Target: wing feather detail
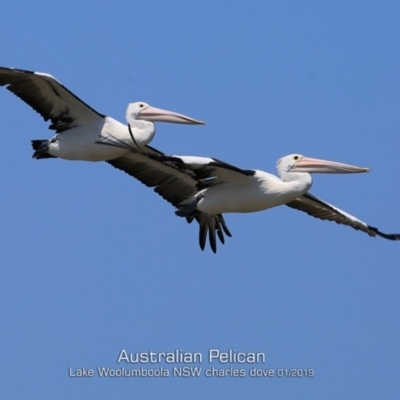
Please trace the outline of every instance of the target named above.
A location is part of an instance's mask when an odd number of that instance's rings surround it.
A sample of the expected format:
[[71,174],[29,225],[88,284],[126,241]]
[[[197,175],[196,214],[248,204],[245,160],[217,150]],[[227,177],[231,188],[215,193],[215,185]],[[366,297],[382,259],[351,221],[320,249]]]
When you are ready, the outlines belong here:
[[[199,211],[195,209],[196,199],[200,189],[199,186],[204,186],[204,181],[210,178],[214,171],[212,167],[202,166],[202,174],[200,179],[197,169],[190,168],[187,164],[181,162],[182,160],[177,161],[175,156],[167,156],[152,148],[146,146],[143,152],[139,152],[131,151],[120,157],[106,162],[137,179],[142,183],[151,188],[164,199],[178,209],[177,215],[186,217],[187,222],[190,223],[195,219],[199,225],[199,244],[202,250],[204,250],[208,235],[210,247],[215,254],[217,250],[217,237],[223,245],[225,241],[224,233],[228,236],[232,236],[221,214],[216,215],[208,214]],[[180,214],[179,208],[183,202],[188,202],[194,204],[193,209],[188,213]],[[211,168],[206,174],[206,168]],[[209,185],[213,185],[210,181]]]
[[327,220],[336,222],[336,223],[349,226],[356,230],[360,230],[373,237],[377,235],[389,240],[400,240],[400,234],[388,234],[384,233],[353,216],[339,209],[334,206],[319,199],[307,192],[306,194],[286,204],[287,206],[305,212],[309,215],[322,220]]
[[49,74],[17,69],[0,67],[0,86],[4,86],[26,103],[42,116],[44,120],[51,122],[49,128],[59,133],[78,125],[83,124],[91,123],[95,121],[102,122],[106,116],[99,113],[80,99]]

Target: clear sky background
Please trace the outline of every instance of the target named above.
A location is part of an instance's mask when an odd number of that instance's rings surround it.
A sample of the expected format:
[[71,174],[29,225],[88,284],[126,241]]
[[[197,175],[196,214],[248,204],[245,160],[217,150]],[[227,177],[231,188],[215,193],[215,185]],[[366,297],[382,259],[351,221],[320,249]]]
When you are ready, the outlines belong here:
[[[232,235],[214,256],[208,247],[203,253],[198,246],[198,228],[175,216],[171,206],[139,182],[105,164],[55,160],[33,160],[30,139],[49,139],[53,134],[38,114],[4,88],[0,88],[1,147],[0,269],[0,398],[7,399],[232,399],[393,399],[399,394],[400,324],[400,244],[369,236],[347,227],[315,219],[287,207],[246,215],[225,215]],[[388,233],[400,232],[399,190],[400,68],[400,4],[387,1],[216,1],[104,1],[96,3],[84,0],[76,3],[15,1],[2,4],[0,32],[0,65],[50,73],[95,109],[123,122],[127,103],[139,100],[205,120],[206,127],[158,124],[153,146],[167,153],[216,157],[244,168],[254,168],[275,172],[275,160],[292,152],[371,168],[369,175],[316,175],[310,192]],[[314,368],[314,378],[176,378],[68,378],[68,368],[135,367],[116,363],[121,348],[130,352],[167,352],[177,350],[206,353],[210,349],[265,353],[267,360],[257,368]],[[205,359],[200,367],[251,369],[254,365],[208,363]],[[169,367],[164,363],[145,368]]]

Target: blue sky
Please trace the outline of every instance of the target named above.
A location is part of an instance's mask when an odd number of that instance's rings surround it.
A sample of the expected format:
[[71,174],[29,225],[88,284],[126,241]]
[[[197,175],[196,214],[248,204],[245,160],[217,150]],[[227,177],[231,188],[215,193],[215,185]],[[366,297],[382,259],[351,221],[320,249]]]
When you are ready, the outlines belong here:
[[[201,253],[197,241],[197,228],[174,215],[173,208],[145,186],[106,164],[31,159],[30,139],[44,139],[53,136],[39,115],[5,89],[0,87],[2,134],[0,180],[2,189],[0,215],[1,254],[0,291],[1,317],[0,344],[0,397],[8,399],[186,399],[390,399],[399,393],[398,362],[400,356],[399,245],[283,207],[250,215],[225,215],[232,235],[215,255],[208,249]],[[346,176],[315,176],[311,192],[387,233],[400,232],[398,163],[399,151],[400,102],[399,5],[394,2],[353,1],[317,2],[278,1],[216,2],[207,1],[99,2],[82,1],[72,5],[54,2],[6,2],[2,8],[0,65],[50,73],[95,109],[123,121],[127,104],[138,100],[205,120],[206,127],[158,124],[153,146],[167,153],[216,157],[244,168],[254,168],[275,172],[276,159],[293,152],[371,168],[370,174]],[[209,349],[265,353],[265,364],[201,363],[201,378],[69,378],[68,368],[133,367],[116,361],[121,348],[131,352],[201,352],[205,358]],[[208,368],[315,369],[314,378],[206,378],[203,372]],[[177,365],[161,364],[142,366],[169,369]]]

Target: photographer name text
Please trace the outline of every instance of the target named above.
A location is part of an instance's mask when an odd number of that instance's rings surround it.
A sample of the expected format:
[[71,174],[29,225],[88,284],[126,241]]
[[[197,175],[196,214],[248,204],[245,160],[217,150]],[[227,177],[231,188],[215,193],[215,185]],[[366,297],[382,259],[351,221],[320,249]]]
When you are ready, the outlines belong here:
[[[186,352],[181,349],[177,349],[167,352],[150,351],[146,352],[130,352],[125,349],[120,350],[115,361],[118,365],[117,369],[104,366],[93,368],[82,367],[76,368],[68,367],[68,376],[75,378],[91,378],[96,376],[102,378],[111,378],[115,377],[126,378],[179,377],[194,378],[202,376],[207,378],[220,377],[243,378],[241,377],[270,378],[276,377],[281,378],[314,378],[314,370],[310,368],[262,368],[259,364],[266,364],[266,354],[262,352],[245,352],[234,349],[223,351],[214,348],[204,352]],[[204,363],[209,365],[203,368]]]

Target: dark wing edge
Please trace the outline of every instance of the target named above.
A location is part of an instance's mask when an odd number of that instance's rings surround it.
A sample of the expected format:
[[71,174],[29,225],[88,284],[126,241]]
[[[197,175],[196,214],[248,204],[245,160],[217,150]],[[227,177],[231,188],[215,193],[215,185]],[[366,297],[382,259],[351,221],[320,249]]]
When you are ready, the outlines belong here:
[[307,193],[302,196],[286,204],[288,207],[305,212],[309,215],[319,219],[333,221],[337,223],[349,226],[356,230],[360,230],[368,234],[369,236],[374,237],[377,235],[383,238],[394,241],[400,240],[400,234],[387,234],[380,231],[376,228],[369,225],[355,217],[317,198],[309,193]]
[[96,111],[59,82],[52,76],[48,74],[25,70],[0,67],[0,86],[4,86],[11,92],[17,96],[42,116],[45,121],[51,121],[49,128],[59,133],[74,126],[73,122],[77,117],[77,115],[72,115],[71,110],[76,111],[78,115],[85,113],[89,115],[93,118],[99,118],[104,119],[106,116]]
[[254,170],[244,170],[237,167],[233,165],[220,160],[215,158],[211,158],[214,160],[209,165],[209,167],[212,167],[214,172],[216,172],[218,167],[227,170],[246,176],[250,176],[251,177],[255,175],[256,171]]
[[205,189],[209,187],[217,185],[223,182],[226,175],[234,173],[242,177],[250,177],[255,175],[256,171],[252,170],[244,170],[215,158],[190,156],[164,155],[159,158],[166,164],[174,166],[180,170],[194,176],[193,177],[198,181],[196,188],[199,190]]

